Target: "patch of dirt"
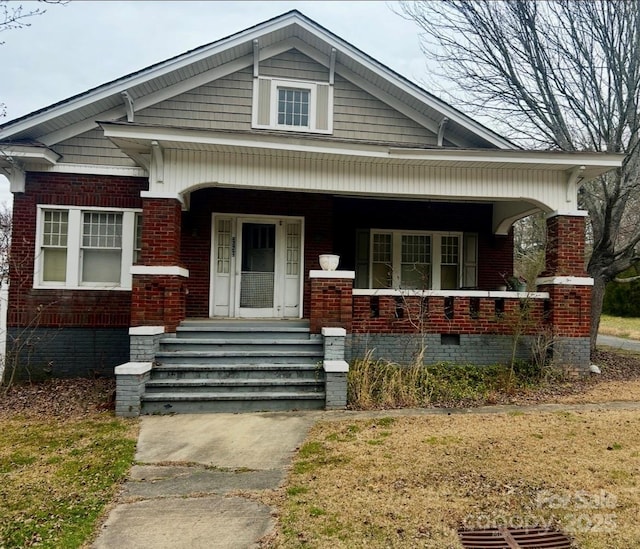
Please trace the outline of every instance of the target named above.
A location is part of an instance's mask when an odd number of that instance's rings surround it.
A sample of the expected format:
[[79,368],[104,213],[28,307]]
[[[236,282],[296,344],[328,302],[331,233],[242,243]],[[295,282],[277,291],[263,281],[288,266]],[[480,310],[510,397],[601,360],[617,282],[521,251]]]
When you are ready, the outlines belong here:
[[32,418],[37,417],[69,417],[78,418],[98,411],[113,410],[115,403],[115,379],[102,378],[94,379],[75,378],[77,379],[53,379],[38,383],[22,383],[14,385],[8,388],[0,386],[0,418],[6,418],[20,416]]

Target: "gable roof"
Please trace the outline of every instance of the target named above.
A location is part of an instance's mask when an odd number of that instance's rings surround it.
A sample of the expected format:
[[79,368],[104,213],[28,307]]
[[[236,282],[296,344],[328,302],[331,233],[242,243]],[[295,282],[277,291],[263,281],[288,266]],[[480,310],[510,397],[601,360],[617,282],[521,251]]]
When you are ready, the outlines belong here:
[[510,141],[464,114],[379,62],[295,9],[242,31],[140,70],[6,123],[0,126],[0,141],[35,141],[50,146],[96,127],[98,121],[116,120],[126,116],[128,106],[137,111],[253,64],[254,41],[258,41],[261,61],[294,48],[325,66],[329,66],[332,49],[336,51],[335,64],[336,72],[417,122],[437,133],[440,123],[447,118],[447,139],[468,148],[491,148],[512,149],[517,147]]

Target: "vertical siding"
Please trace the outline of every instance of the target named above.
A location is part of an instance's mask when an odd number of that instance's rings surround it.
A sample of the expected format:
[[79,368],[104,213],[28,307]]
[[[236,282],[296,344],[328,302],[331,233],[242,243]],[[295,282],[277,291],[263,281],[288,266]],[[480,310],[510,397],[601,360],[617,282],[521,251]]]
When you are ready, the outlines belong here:
[[62,155],[61,163],[93,164],[130,167],[136,165],[130,158],[123,153],[110,141],[103,136],[101,129],[97,128],[77,136],[59,143],[52,147],[57,152]]

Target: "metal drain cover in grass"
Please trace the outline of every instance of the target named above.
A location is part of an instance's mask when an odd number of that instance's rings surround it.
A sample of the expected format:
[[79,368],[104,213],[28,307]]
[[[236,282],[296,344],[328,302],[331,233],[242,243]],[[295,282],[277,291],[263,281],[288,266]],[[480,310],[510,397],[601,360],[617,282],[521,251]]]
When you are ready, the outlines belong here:
[[538,527],[516,529],[512,528],[499,527],[495,528],[476,530],[459,530],[458,534],[462,544],[465,549],[564,549],[569,549],[573,546],[571,540],[563,533]]

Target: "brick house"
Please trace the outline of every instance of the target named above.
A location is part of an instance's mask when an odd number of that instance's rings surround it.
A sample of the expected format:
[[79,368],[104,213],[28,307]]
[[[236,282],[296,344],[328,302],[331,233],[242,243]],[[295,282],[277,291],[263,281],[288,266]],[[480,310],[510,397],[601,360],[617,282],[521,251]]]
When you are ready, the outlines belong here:
[[[57,376],[112,374],[116,365],[141,393],[148,378],[177,357],[203,370],[216,360],[240,365],[243,353],[257,363],[280,356],[276,346],[296,331],[315,346],[312,351],[300,341],[273,363],[292,364],[303,355],[318,363],[317,345],[332,380],[344,378],[344,359],[372,351],[377,355],[403,361],[426,343],[425,360],[491,363],[509,359],[516,323],[523,336],[518,352],[527,357],[529,339],[542,332],[553,334],[553,361],[579,370],[588,367],[591,280],[584,271],[585,215],[577,206],[577,185],[621,165],[621,156],[524,150],[399,75],[298,12],[293,11],[0,126],[0,167],[9,178],[14,198],[12,265],[8,325],[9,340],[31,334],[25,356],[31,372]],[[546,268],[534,292],[499,288],[513,271],[513,222],[540,209],[548,214]],[[340,255],[338,270],[320,270],[320,254]],[[250,336],[235,355],[225,347],[244,334]],[[262,339],[275,345],[270,352],[251,347]],[[178,348],[177,341],[191,338],[193,347]],[[158,379],[181,378],[176,371]]]

